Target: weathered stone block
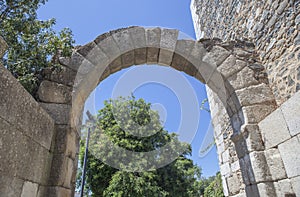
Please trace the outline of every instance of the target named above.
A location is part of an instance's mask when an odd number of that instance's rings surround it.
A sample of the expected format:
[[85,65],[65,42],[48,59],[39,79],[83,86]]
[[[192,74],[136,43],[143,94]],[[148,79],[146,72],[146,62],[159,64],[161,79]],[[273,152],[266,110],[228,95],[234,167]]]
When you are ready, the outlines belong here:
[[229,77],[228,80],[232,87],[236,90],[237,90],[254,85],[258,85],[260,82],[255,79],[254,76],[254,72],[250,68],[246,67],[244,68],[238,72]]
[[21,197],[36,197],[37,195],[38,188],[38,184],[36,184],[31,182],[25,181],[23,187]]
[[39,97],[40,100],[44,102],[55,103],[70,103],[72,99],[71,93],[72,89],[62,84],[60,84],[53,82],[47,81],[43,81],[41,84],[37,93]]
[[112,34],[112,36],[118,46],[119,49],[121,54],[126,53],[134,49],[135,48],[131,38],[130,33],[128,29],[127,29],[120,31],[116,33]]
[[69,124],[70,118],[70,112],[71,106],[67,104],[63,104],[45,103],[40,103],[41,107],[44,108],[55,121],[56,124],[63,124],[65,125]]
[[231,168],[232,172],[235,172],[241,169],[240,168],[239,160],[238,160],[232,163],[231,164]]
[[[199,52],[195,46],[197,44],[195,41],[191,40],[178,40],[176,44],[175,51],[175,53],[187,59],[193,54],[191,54],[192,52],[194,53],[193,55],[197,57],[193,57],[196,61],[191,63],[197,63],[196,66],[199,64],[199,60],[201,60],[201,57],[199,56]],[[195,47],[195,50],[194,48]]]
[[166,29],[162,29],[161,32],[160,46],[159,59],[159,64],[165,65],[169,65],[168,66],[171,64],[177,41],[178,34],[178,30]]
[[222,159],[223,163],[225,163],[229,162],[230,155],[229,154],[229,150],[224,150],[226,151],[221,154],[222,155]]
[[263,183],[259,183],[257,186],[259,194],[259,196],[276,196],[276,194],[275,190],[274,185],[272,182],[267,182]]
[[281,106],[281,108],[282,112],[290,133],[292,136],[296,135],[300,133],[300,92],[298,92]]
[[58,61],[62,66],[64,66],[68,67],[71,61],[71,57],[60,57],[59,56]]
[[279,108],[272,113],[259,123],[259,125],[262,135],[265,146],[268,149],[274,147],[283,142],[291,137],[288,130],[285,120],[283,116],[280,108]]
[[145,28],[141,27],[133,27],[135,28],[130,28],[129,30],[132,40],[134,47],[137,49],[141,48],[145,48],[146,46],[146,32]]
[[240,189],[240,183],[241,185],[239,178],[236,173],[232,173],[234,174],[232,176],[227,178],[227,182],[229,190],[229,194],[231,195],[235,195],[235,194],[239,193]]
[[203,61],[213,65],[219,65],[224,62],[226,58],[230,56],[230,52],[222,47],[218,46],[214,46],[211,51],[210,51],[203,57]]
[[8,122],[13,125],[25,134],[29,136],[42,145],[46,148],[50,148],[51,140],[54,129],[54,124],[53,120],[39,105],[33,98],[4,67],[0,66],[0,111],[4,112],[0,116],[0,117]]
[[147,64],[156,64],[158,63],[159,49],[160,48],[147,48]]
[[147,48],[138,48],[140,49],[135,49],[134,52],[134,59],[135,57],[134,64],[137,65],[146,64],[147,62]]
[[51,166],[51,173],[49,179],[48,184],[52,185],[63,186],[65,182],[65,180],[68,174],[68,158],[63,154],[54,154]]
[[72,130],[69,126],[61,125],[56,125],[56,135],[54,151],[55,154],[64,154],[69,157],[73,159],[75,159],[78,152],[79,144],[79,137],[77,133],[77,132],[72,131]]
[[169,50],[170,51],[174,51],[176,46],[178,36],[179,32],[178,30],[172,29],[162,29],[161,31],[160,48]]
[[8,175],[13,176],[17,175],[18,177],[35,182],[46,184],[47,177],[49,169],[48,163],[51,163],[51,156],[48,149],[43,147],[35,141],[17,130],[13,125],[9,125],[5,122],[2,122],[2,119],[0,119],[0,156],[2,163],[0,166],[0,171],[4,172]]
[[242,106],[246,106],[251,105],[265,103],[274,103],[274,99],[273,94],[270,88],[265,84],[260,84],[258,85],[252,86],[239,90],[236,91],[236,93],[239,99]]
[[67,158],[67,170],[66,175],[65,177],[63,186],[67,188],[70,188],[71,190],[72,186],[72,179],[73,171],[77,171],[76,170],[74,167],[74,161],[71,159]]
[[88,76],[86,75],[94,71],[95,69],[95,65],[90,62],[89,60],[85,59],[84,59],[78,67],[78,69],[74,83],[74,85],[75,87],[77,82],[78,84],[78,81],[79,77],[83,76],[84,77]]
[[264,146],[262,140],[261,134],[257,125],[243,125],[241,129],[242,134],[243,136],[243,140],[245,140],[246,145],[249,152],[255,151],[259,151],[264,150]]
[[18,141],[18,144],[16,146],[16,153],[17,157],[16,162],[15,160],[17,170],[16,173],[18,176],[25,180],[28,180],[36,183],[40,183],[44,185],[47,184],[49,172],[50,172],[50,168],[52,157],[52,156],[48,150],[40,146],[39,144],[32,140],[23,136],[19,136],[13,139]]
[[279,145],[278,148],[286,170],[287,175],[289,178],[297,176],[300,176],[300,142],[299,138],[295,137],[292,138]]
[[285,180],[281,180],[274,184],[277,196],[287,196],[295,193],[294,192],[294,191],[292,187],[291,181],[288,179],[283,179]]
[[110,60],[111,61],[119,57],[121,53],[119,48],[112,36],[109,36],[107,37],[99,42],[98,42],[96,38],[95,42],[96,42],[98,47],[103,51]]
[[17,197],[21,196],[23,186],[24,182],[23,180],[17,178],[12,175],[7,175],[5,171],[1,171],[0,169],[1,176],[0,181],[0,195],[4,197],[13,197],[17,196]]
[[[205,74],[202,75],[207,85],[215,92],[219,95],[219,99],[222,101],[226,101],[229,96],[230,95],[220,97],[220,93],[221,91],[224,95],[226,92],[225,82],[222,75],[216,70],[213,71],[211,70],[209,75],[205,75]],[[199,69],[198,69],[202,74],[202,70],[200,67]]]
[[171,67],[179,71],[184,71],[185,67],[187,64],[186,59],[185,59],[181,56],[175,53],[174,53],[171,65]]
[[267,116],[277,108],[273,105],[261,104],[258,105],[246,106],[242,108],[242,109],[244,116],[245,124],[253,124],[258,123],[263,120]]
[[224,77],[227,78],[231,76],[241,70],[248,65],[247,64],[247,63],[243,61],[239,60],[237,60],[235,56],[231,55],[219,66],[218,67],[218,71],[223,74]]
[[250,160],[254,176],[254,181],[256,181],[252,183],[264,182],[267,181],[271,181],[272,179],[268,166],[265,155],[263,151],[254,151],[249,154],[250,158]]
[[47,190],[47,197],[67,197],[71,196],[71,192],[72,193],[70,189],[68,189],[61,187],[48,187]]
[[266,159],[272,178],[273,181],[283,179],[287,177],[286,174],[286,173],[281,157],[278,149],[274,148],[273,148],[266,151],[265,152]]
[[225,163],[221,165],[220,166],[220,171],[222,175],[223,176],[227,178],[228,177],[231,175],[231,171],[229,162]]
[[158,64],[163,65],[169,66],[171,65],[174,53],[174,52],[167,50],[164,49],[160,49],[159,53],[159,57]]
[[110,73],[114,73],[122,69],[122,59],[123,58],[119,57],[118,58],[112,61],[108,67],[110,71]]
[[147,28],[146,31],[146,46],[152,48],[160,48],[160,44],[161,30],[160,28]]
[[109,60],[105,53],[97,46],[95,42],[91,42],[77,49],[77,52],[82,55],[85,59],[89,60],[93,65],[97,66],[102,65],[108,62]]
[[229,195],[228,187],[227,184],[226,179],[223,175],[222,178],[222,183],[224,195],[227,196]]
[[85,58],[80,54],[75,51],[76,52],[73,52],[71,57],[60,57],[59,59],[59,63],[71,69],[72,70],[77,71],[79,67],[82,63]]
[[47,73],[44,77],[44,79],[61,84],[68,86],[73,86],[74,82],[77,72],[65,66],[61,66],[50,73],[49,76]]
[[125,68],[126,68],[130,66],[134,65],[135,61],[135,57],[134,50],[127,52],[123,54],[122,53],[121,59],[122,57],[122,67]]
[[297,196],[300,195],[300,176],[298,176],[296,177],[291,179],[292,186],[294,191]]

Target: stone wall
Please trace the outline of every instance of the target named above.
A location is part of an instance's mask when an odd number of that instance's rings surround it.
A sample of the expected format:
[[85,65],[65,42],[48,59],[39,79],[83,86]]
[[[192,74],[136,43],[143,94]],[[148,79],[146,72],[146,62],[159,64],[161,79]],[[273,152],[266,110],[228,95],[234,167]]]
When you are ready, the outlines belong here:
[[[45,197],[44,191],[48,183],[52,158],[52,141],[54,134],[54,121],[40,106],[33,98],[19,83],[4,66],[0,62],[0,161],[0,197]],[[2,57],[6,47],[5,43],[0,37],[0,56]]]
[[275,188],[277,196],[283,196],[294,193],[300,196],[300,101],[300,92],[298,92],[284,103],[281,106],[259,123],[263,141],[265,145],[265,149],[263,153],[266,157],[267,164],[269,167],[269,171],[264,175],[269,177],[269,181],[272,182],[274,188]]
[[198,39],[217,37],[223,40],[229,40],[233,39],[248,40],[254,43],[264,65],[267,70],[269,81],[277,102],[280,105],[300,89],[300,67],[299,63],[300,59],[300,0],[268,0],[264,1],[260,0],[192,0],[191,5],[191,12],[193,17],[196,34]]
[[[252,113],[247,118],[239,133],[232,132],[229,120],[217,96],[207,87],[209,101],[212,113],[212,121],[215,131],[215,137],[218,150],[219,160],[224,189],[226,196],[291,196],[300,195],[299,160],[299,129],[300,115],[299,103],[300,97],[298,92],[300,88],[300,32],[300,0],[292,0],[273,1],[249,0],[192,0],[191,8],[196,34],[199,40],[216,37],[225,40],[244,40],[252,42],[255,48],[253,52],[259,56],[258,62],[260,62],[266,72],[257,75],[268,78],[268,82],[276,101],[276,105],[262,102],[258,105],[247,106],[242,110],[244,114]],[[243,96],[257,95],[256,100],[260,97],[258,90]],[[236,150],[237,156],[231,154],[230,149]],[[260,70],[259,64],[254,64],[255,69]],[[247,74],[240,78],[241,83],[245,79]],[[240,138],[244,138],[243,144],[239,142]],[[229,134],[230,140],[226,140]]]

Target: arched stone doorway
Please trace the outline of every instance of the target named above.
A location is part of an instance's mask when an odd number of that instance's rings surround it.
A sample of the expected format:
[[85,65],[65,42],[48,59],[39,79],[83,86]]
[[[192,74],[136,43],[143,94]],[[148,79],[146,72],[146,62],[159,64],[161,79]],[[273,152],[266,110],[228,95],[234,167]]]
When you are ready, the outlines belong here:
[[[63,66],[63,70],[69,70],[58,75],[56,81],[60,79],[62,83],[69,83],[73,84],[72,101],[54,102],[50,104],[40,103],[55,120],[58,133],[65,133],[63,140],[56,134],[54,153],[49,182],[55,192],[54,196],[67,195],[71,194],[74,189],[74,184],[77,165],[77,157],[79,142],[81,118],[85,101],[89,95],[102,80],[111,74],[130,66],[144,64],[157,64],[174,68],[196,78],[207,86],[210,103],[221,172],[223,179],[225,195],[230,196],[238,194],[244,195],[259,196],[259,190],[266,188],[274,191],[274,185],[263,183],[268,181],[265,156],[260,152],[264,147],[257,123],[274,110],[274,98],[267,84],[266,77],[253,49],[253,44],[238,41],[225,43],[217,39],[197,41],[178,39],[179,31],[170,29],[158,28],[129,27],[105,33],[86,45],[76,49],[71,58],[61,58],[60,62]],[[44,88],[49,81],[43,81],[40,88]],[[52,100],[46,96],[44,100]]]

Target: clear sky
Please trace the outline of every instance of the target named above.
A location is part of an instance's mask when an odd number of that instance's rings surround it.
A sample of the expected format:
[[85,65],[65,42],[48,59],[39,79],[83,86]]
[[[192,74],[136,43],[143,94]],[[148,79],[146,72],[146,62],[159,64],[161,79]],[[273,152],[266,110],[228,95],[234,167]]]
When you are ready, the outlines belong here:
[[[76,45],[83,45],[91,41],[101,34],[118,28],[130,26],[157,26],[177,29],[195,39],[194,29],[190,11],[190,0],[109,0],[105,1],[95,0],[49,0],[46,5],[41,7],[38,12],[38,17],[44,20],[52,18],[56,18],[57,22],[55,27],[56,31],[68,26],[72,30],[76,41]],[[183,95],[186,92],[179,91],[161,83],[144,83],[134,89],[133,93],[138,98],[143,98],[148,102],[155,103],[154,109],[158,110],[165,121],[165,128],[169,131],[176,131],[180,126],[182,119],[192,119],[195,117],[181,117],[182,111],[179,92]],[[116,84],[128,84],[128,81],[134,82],[134,78],[129,76],[136,75],[145,76],[154,76],[157,71],[176,75],[175,70],[164,67],[148,67],[147,68],[139,67],[131,67],[116,73],[101,82],[94,92],[95,107],[98,111],[103,105],[103,101],[111,97]],[[206,134],[209,129],[210,118],[209,113],[205,111],[201,111],[198,119],[199,125],[195,136],[192,142],[193,153],[192,158],[195,162],[202,167],[204,176],[209,176],[214,175],[219,170],[217,156],[215,146],[203,157],[198,156],[202,145],[211,142],[204,139]],[[198,102],[188,102],[188,107],[192,107],[198,110],[199,105],[206,96],[205,87],[200,82],[193,78],[181,73],[183,83],[188,83],[195,94],[190,93]],[[212,139],[212,132],[208,132],[208,138]],[[182,85],[182,90],[187,88]]]

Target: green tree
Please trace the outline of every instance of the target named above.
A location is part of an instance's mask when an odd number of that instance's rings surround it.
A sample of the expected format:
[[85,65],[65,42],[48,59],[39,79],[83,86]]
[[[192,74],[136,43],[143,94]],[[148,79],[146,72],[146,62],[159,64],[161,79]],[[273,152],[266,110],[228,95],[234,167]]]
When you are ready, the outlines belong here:
[[43,21],[37,19],[37,9],[42,5],[46,3],[46,0],[2,0],[0,3],[0,34],[7,43],[9,48],[3,60],[5,66],[19,81],[30,93],[34,94],[38,86],[40,76],[39,74],[42,68],[59,66],[58,61],[58,56],[67,56],[71,55],[72,49],[74,42],[71,30],[66,28],[57,33],[52,29],[55,24],[55,19]]
[[[180,142],[174,133],[168,133],[161,125],[158,113],[150,108],[151,104],[146,102],[142,99],[137,100],[133,97],[126,99],[122,98],[115,100],[106,101],[104,108],[100,110],[97,116],[96,128],[91,134],[90,144],[89,149],[90,149],[87,167],[87,188],[91,190],[94,197],[111,196],[121,197],[132,196],[154,196],[190,197],[199,196],[201,169],[193,164],[192,160],[187,157],[191,154],[191,146],[185,143]],[[153,150],[157,150],[157,154],[152,155],[146,159],[142,157],[132,159],[128,165],[134,169],[142,169],[149,164],[149,161],[157,160],[162,161],[169,159],[161,148],[167,144],[173,144],[169,149],[180,150],[179,157],[166,166],[148,171],[141,171],[129,172],[125,170],[120,170],[105,164],[108,162],[118,162],[124,158],[124,152],[111,152],[112,148],[110,142],[127,150],[141,153]],[[81,145],[80,160],[83,161],[84,147]],[[149,132],[150,136],[140,136],[145,132]]]
[[204,197],[224,197],[223,189],[222,185],[222,181],[220,172],[218,172],[216,176],[214,178],[212,182],[205,188],[204,193]]

